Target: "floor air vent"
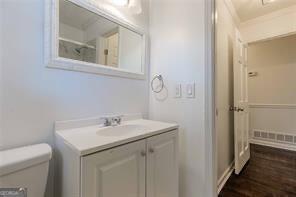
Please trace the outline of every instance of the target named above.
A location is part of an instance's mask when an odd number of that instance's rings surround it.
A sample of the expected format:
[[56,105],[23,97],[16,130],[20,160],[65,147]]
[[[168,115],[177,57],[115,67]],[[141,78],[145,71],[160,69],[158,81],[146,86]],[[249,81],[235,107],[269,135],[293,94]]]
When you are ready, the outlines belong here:
[[255,129],[254,131],[253,129],[253,138],[257,139],[264,140],[272,141],[282,143],[295,144],[296,146],[296,135],[290,134],[279,133],[271,131],[259,130]]

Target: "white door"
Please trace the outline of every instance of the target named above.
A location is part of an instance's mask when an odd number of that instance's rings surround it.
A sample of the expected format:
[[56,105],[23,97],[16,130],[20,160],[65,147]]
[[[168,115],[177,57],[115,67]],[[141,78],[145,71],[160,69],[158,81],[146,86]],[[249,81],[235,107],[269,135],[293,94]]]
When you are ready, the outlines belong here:
[[171,132],[159,135],[148,139],[147,142],[147,197],[178,197],[178,135],[177,130]]
[[107,63],[106,65],[114,67],[118,67],[118,54],[119,38],[119,33],[115,33],[107,38],[107,42],[108,48],[107,47],[108,52],[107,57]]
[[234,128],[235,134],[234,132],[235,146],[235,173],[238,174],[240,173],[244,166],[250,158],[249,133],[249,117],[248,94],[248,78],[247,55],[247,46],[248,45],[244,44],[239,32],[237,30],[236,35],[234,50],[234,114]]
[[81,164],[81,187],[82,197],[145,197],[145,181],[146,159],[146,141],[142,140],[115,148],[87,156],[82,158]]

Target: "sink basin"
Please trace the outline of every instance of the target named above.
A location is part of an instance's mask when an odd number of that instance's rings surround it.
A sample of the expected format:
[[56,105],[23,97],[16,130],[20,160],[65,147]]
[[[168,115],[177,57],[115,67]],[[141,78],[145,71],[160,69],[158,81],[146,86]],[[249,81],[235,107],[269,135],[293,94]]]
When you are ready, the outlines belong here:
[[147,127],[139,125],[122,125],[118,126],[110,127],[103,128],[97,131],[96,135],[107,137],[124,136],[135,132],[144,131],[148,129]]

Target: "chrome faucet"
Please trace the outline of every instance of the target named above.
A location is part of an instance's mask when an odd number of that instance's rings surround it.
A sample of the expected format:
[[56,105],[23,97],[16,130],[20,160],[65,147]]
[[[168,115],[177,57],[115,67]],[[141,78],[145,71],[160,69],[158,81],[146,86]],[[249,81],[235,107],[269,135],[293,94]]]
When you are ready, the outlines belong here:
[[120,125],[122,121],[122,117],[123,117],[121,114],[120,116],[106,117],[104,117],[100,118],[104,120],[103,126],[104,124],[104,127],[112,126],[116,126]]

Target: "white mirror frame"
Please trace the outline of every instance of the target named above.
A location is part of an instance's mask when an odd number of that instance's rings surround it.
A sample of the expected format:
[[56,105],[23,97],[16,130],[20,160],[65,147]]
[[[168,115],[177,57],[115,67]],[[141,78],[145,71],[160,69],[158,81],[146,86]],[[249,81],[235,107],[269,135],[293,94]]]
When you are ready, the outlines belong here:
[[97,14],[117,24],[135,32],[142,36],[142,72],[140,73],[132,72],[124,69],[109,67],[103,65],[64,58],[59,56],[58,49],[59,51],[59,0],[45,0],[45,21],[44,36],[45,34],[44,43],[44,58],[46,67],[81,72],[114,76],[136,79],[140,79],[144,80],[146,78],[147,68],[147,59],[146,61],[147,53],[147,37],[145,32],[140,28],[120,18],[109,13],[93,3],[93,0],[67,0],[92,12]]

